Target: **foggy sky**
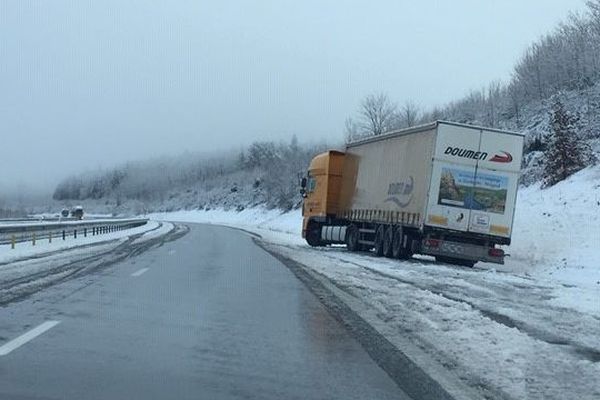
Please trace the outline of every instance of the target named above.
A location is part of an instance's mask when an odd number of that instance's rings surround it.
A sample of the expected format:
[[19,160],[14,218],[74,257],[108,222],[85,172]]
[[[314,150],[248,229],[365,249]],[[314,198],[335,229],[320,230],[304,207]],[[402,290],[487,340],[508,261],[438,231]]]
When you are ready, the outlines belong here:
[[425,108],[443,104],[496,80],[508,80],[514,63],[529,44],[565,19],[569,10],[583,10],[584,0],[451,0],[327,1],[323,0],[223,1],[16,1],[0,0],[0,187],[24,185],[51,189],[64,175],[111,166],[128,160],[189,151],[203,152],[241,146],[257,139],[285,139],[296,133],[300,140],[342,140],[344,119],[355,111],[362,96],[383,90],[400,103],[410,99]]

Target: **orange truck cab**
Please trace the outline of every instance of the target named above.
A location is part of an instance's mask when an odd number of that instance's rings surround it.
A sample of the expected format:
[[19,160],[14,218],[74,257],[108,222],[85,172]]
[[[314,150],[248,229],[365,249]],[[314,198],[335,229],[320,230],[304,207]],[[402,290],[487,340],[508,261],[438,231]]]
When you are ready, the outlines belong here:
[[340,205],[340,194],[342,183],[342,173],[344,165],[345,152],[331,150],[326,152],[319,154],[313,158],[308,168],[307,177],[303,180],[302,191],[304,198],[302,211],[303,221],[302,237],[306,239],[308,243],[314,246],[318,246],[322,244],[320,238],[322,225],[332,223],[336,218]]

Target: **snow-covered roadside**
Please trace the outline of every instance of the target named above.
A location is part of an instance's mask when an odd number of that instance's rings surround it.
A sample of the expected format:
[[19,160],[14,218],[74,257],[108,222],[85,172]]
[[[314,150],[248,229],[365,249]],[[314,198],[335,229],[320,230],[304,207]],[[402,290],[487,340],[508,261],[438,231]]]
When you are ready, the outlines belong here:
[[600,256],[594,251],[600,247],[600,225],[594,221],[600,210],[600,167],[594,167],[583,171],[553,188],[542,190],[537,186],[520,189],[512,245],[506,249],[511,255],[504,266],[479,263],[475,269],[459,268],[433,262],[425,257],[405,262],[375,258],[371,255],[349,253],[341,248],[311,249],[300,238],[301,215],[298,211],[287,213],[258,209],[231,212],[220,210],[179,212],[151,216],[156,219],[221,224],[245,229],[260,234],[272,250],[300,263],[330,279],[355,298],[361,299],[374,312],[364,318],[378,318],[376,322],[385,324],[390,340],[408,339],[465,381],[514,398],[600,398],[600,392],[600,293]]
[[542,189],[537,185],[521,189],[519,193],[512,244],[507,250],[512,256],[507,262],[504,270],[562,285],[562,289],[553,293],[556,297],[550,301],[556,305],[590,311],[600,315],[600,225],[597,221],[600,214],[600,166],[586,169],[549,189]]
[[[300,236],[302,219],[300,210],[295,210],[287,213],[283,213],[279,210],[258,207],[245,209],[241,211],[231,211],[220,209],[212,209],[208,211],[191,210],[149,214],[144,217],[154,220],[181,222],[204,223],[222,225],[260,231],[271,231],[279,234],[283,233],[287,242]],[[294,242],[299,244],[305,242],[300,238]]]
[[146,224],[135,228],[114,232],[93,236],[89,235],[86,237],[79,235],[76,239],[71,236],[66,237],[64,241],[58,237],[53,238],[51,243],[46,239],[39,239],[34,247],[31,242],[21,242],[17,243],[15,249],[11,249],[11,244],[0,245],[0,264],[4,264],[27,258],[38,257],[46,253],[61,251],[94,244],[128,238],[130,236],[144,233],[155,230],[159,227],[160,223],[156,221],[150,221]]

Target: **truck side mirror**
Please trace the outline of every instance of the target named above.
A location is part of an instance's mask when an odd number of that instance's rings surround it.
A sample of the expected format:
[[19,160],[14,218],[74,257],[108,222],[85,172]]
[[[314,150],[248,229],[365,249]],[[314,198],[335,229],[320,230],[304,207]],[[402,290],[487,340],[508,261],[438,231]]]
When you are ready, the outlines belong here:
[[307,184],[307,178],[305,177],[303,177],[301,181],[301,188],[305,189]]

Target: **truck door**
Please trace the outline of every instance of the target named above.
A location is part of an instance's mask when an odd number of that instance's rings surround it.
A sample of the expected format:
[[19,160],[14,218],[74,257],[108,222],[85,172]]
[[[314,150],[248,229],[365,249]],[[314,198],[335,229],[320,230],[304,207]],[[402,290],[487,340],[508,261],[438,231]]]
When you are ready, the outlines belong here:
[[476,200],[473,195],[478,159],[483,155],[479,152],[481,137],[481,130],[468,128],[462,126],[446,124],[439,124],[435,150],[426,218],[425,223],[426,225],[461,231],[468,231],[471,219],[471,208],[477,208]]
[[471,209],[468,230],[472,232],[505,237],[510,237],[514,212],[520,167],[523,139],[520,135],[487,130],[481,130],[479,149],[480,157],[477,161],[472,196]]

